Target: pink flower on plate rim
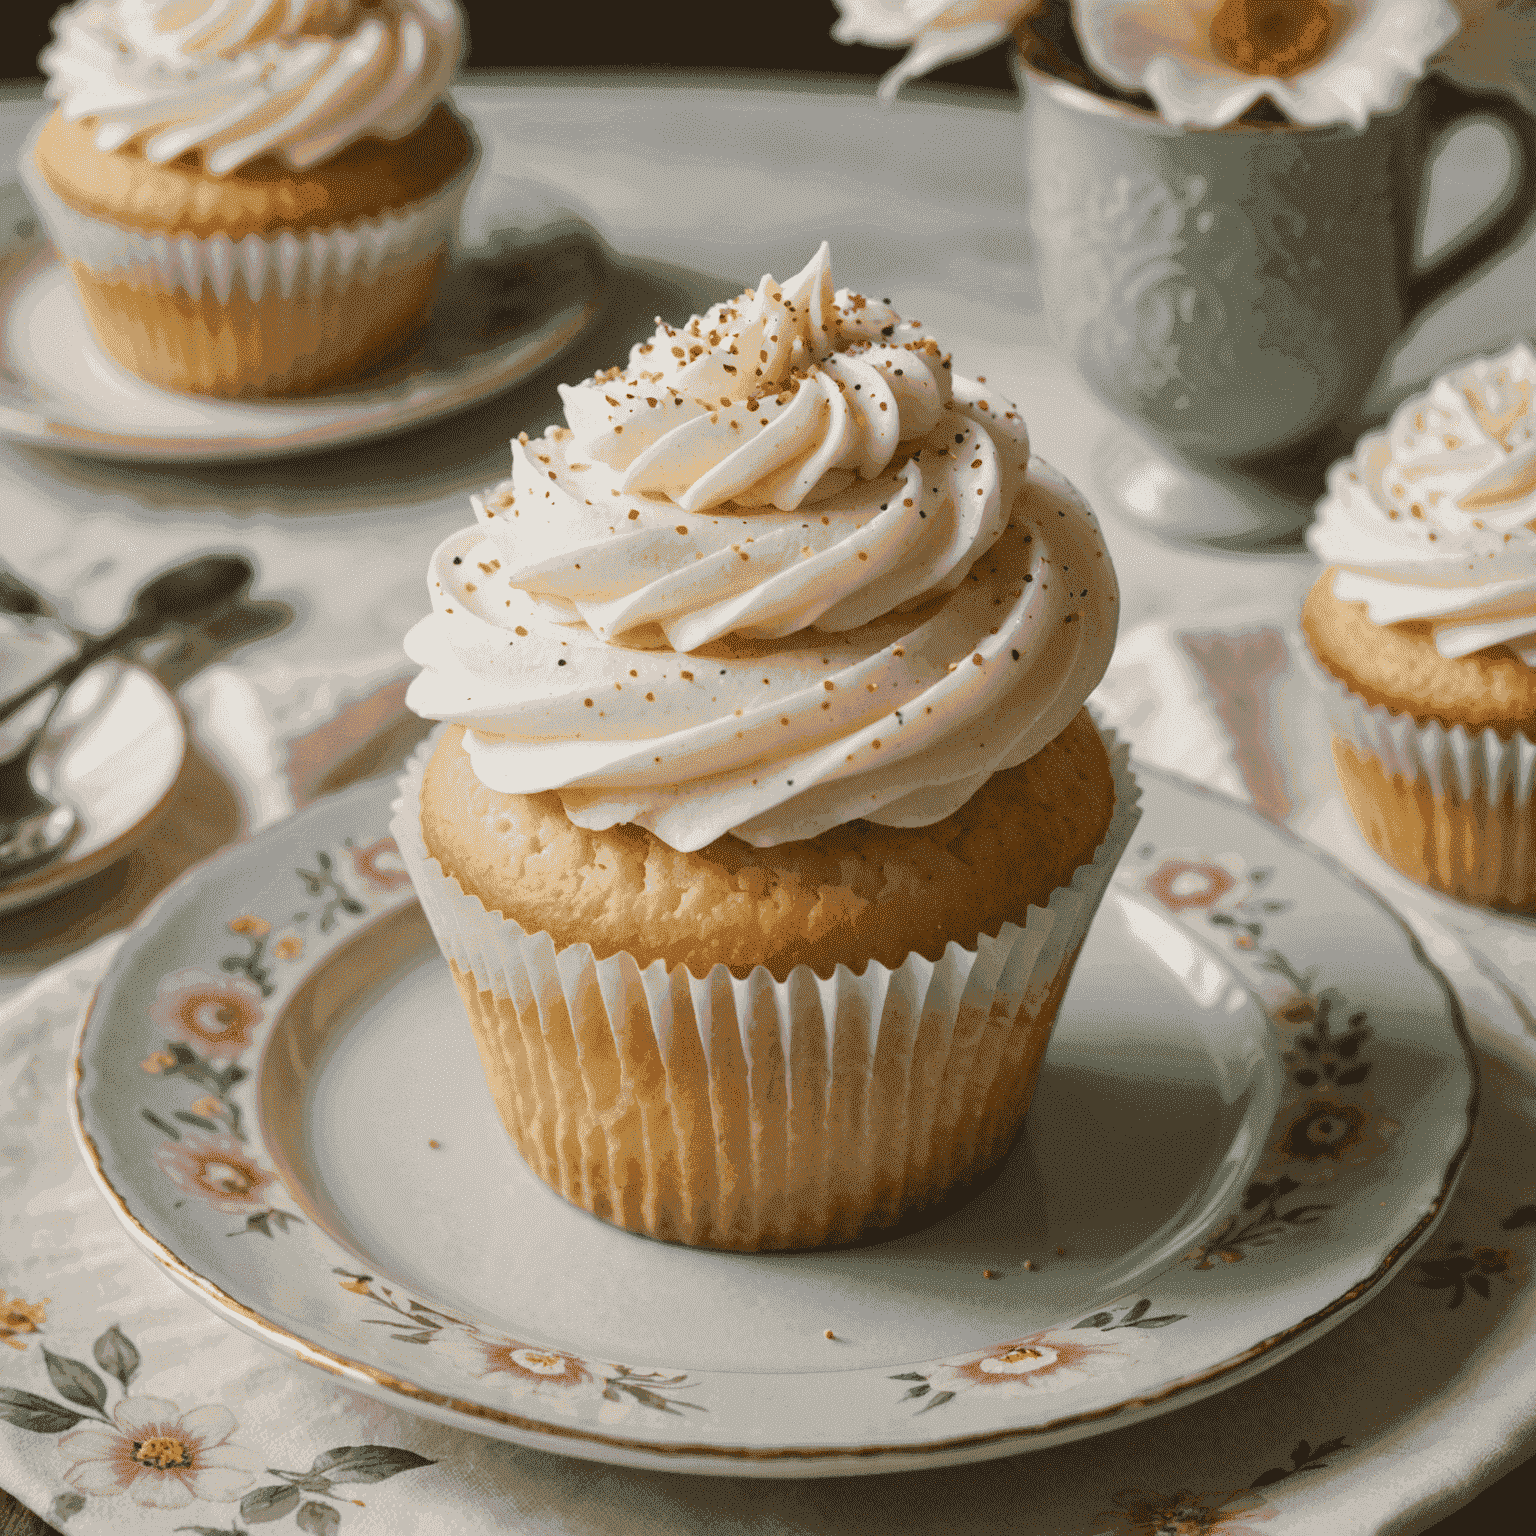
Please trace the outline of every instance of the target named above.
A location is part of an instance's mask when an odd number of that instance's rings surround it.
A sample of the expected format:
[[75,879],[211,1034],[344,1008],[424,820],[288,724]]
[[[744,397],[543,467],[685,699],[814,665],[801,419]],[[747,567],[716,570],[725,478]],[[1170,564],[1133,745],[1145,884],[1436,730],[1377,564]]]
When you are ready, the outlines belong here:
[[231,1502],[248,1489],[263,1466],[264,1457],[226,1442],[237,1426],[233,1415],[221,1405],[207,1405],[181,1413],[173,1402],[153,1397],[128,1396],[113,1409],[113,1424],[88,1424],[62,1435],[58,1445],[72,1458],[63,1480],[81,1493],[102,1497],[129,1494],[135,1503],[148,1508],[178,1509],[197,1499]]
[[250,1043],[251,1033],[265,1016],[259,989],[243,978],[221,978],[193,969],[183,969],[162,979],[148,1016],[168,1035],[190,1045],[211,1062],[230,1062],[239,1057]]
[[359,876],[375,889],[382,892],[390,892],[409,884],[410,878],[403,865],[397,844],[392,837],[384,836],[363,849],[352,845],[350,850],[355,870]]
[[1207,860],[1180,858],[1168,858],[1143,880],[1144,888],[1171,912],[1177,913],[1192,908],[1210,908],[1236,886],[1235,876],[1220,864]]
[[199,1198],[217,1210],[229,1214],[243,1214],[265,1207],[264,1190],[276,1177],[260,1167],[233,1136],[224,1133],[213,1135],[190,1133],[178,1142],[166,1141],[155,1152],[156,1163],[178,1188]]
[[1402,1127],[1398,1121],[1377,1111],[1372,1096],[1362,1090],[1343,1095],[1314,1089],[1307,1098],[1291,1104],[1281,1129],[1255,1177],[1266,1180],[1284,1174],[1304,1184],[1330,1182],[1343,1169],[1361,1167],[1386,1151]]
[[445,1352],[468,1374],[477,1378],[508,1377],[516,1393],[524,1391],[567,1391],[588,1386],[594,1379],[584,1360],[557,1349],[526,1344],[513,1339],[466,1329],[445,1329],[441,1337]]
[[464,1374],[487,1381],[513,1398],[534,1397],[570,1418],[595,1405],[598,1422],[609,1423],[625,1416],[634,1408],[634,1400],[627,1394],[610,1392],[605,1381],[597,1376],[587,1361],[563,1351],[464,1328],[444,1328],[435,1340],[439,1348]]
[[1088,60],[1102,77],[1123,89],[1145,91],[1166,121],[1185,127],[1218,128],[1231,123],[1266,96],[1296,125],[1312,126],[1345,122],[1363,130],[1370,115],[1397,110],[1462,23],[1450,0],[1355,0],[1349,7],[1326,0],[1072,0],[1074,26]]
[[[1039,1392],[1057,1392],[1080,1386],[1092,1377],[1118,1374],[1133,1359],[1130,1350],[1104,1338],[1098,1330],[1061,1328],[1045,1330],[1012,1342],[945,1362],[927,1375],[932,1389],[956,1393],[980,1387],[1013,1396]],[[1150,1340],[1138,1339],[1137,1355],[1151,1352],[1156,1347]]]

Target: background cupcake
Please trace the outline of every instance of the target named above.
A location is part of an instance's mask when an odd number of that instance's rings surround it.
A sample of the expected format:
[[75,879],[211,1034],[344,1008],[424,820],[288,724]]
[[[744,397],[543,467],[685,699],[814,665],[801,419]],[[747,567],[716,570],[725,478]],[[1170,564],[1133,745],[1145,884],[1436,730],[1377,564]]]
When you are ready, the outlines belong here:
[[1536,753],[1536,353],[1523,343],[1503,355],[1462,365],[1396,411],[1388,431],[1363,437],[1352,459],[1334,466],[1308,543],[1329,566],[1309,595],[1301,619],[1308,644],[1321,669],[1341,787],[1371,845],[1405,874],[1461,899],[1519,910],[1536,910],[1536,810],[1531,802]]
[[709,1246],[762,1250],[852,1240],[939,1206],[995,1169],[1018,1133],[1073,960],[1136,817],[1134,787],[1082,709],[1113,648],[1118,591],[1091,512],[1030,454],[1018,413],[984,382],[955,378],[937,342],[882,302],[833,288],[826,248],[782,289],[773,279],[677,329],[664,325],[619,368],[563,392],[567,425],[513,445],[513,478],[475,501],[478,525],[443,542],[430,572],[434,612],[411,632],[412,708],[453,725],[409,776],[395,832],[467,1007],[502,1117],[532,1168],[569,1199],[634,1231]]
[[298,393],[350,376],[394,350],[426,320],[476,159],[474,140],[446,102],[447,89],[463,50],[463,22],[454,0],[82,0],[54,18],[55,41],[41,57],[55,109],[22,155],[22,178],[77,286],[87,316],[104,350],[137,374],[169,389],[225,396]]

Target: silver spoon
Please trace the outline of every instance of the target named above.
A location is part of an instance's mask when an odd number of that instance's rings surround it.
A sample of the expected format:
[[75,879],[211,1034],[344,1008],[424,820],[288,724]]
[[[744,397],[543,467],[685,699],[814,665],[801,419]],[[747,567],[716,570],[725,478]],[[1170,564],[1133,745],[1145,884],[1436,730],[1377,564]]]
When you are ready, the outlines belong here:
[[0,823],[0,884],[21,876],[64,852],[78,831],[78,817],[73,808],[38,792],[31,775],[33,748],[28,747],[0,767],[0,796],[8,808],[9,819]]
[[29,617],[53,617],[51,605],[4,565],[0,563],[0,612]]
[[241,598],[254,578],[254,568],[243,555],[205,555],[161,573],[138,590],[125,621],[102,637],[85,637],[78,654],[0,705],[0,724],[50,688],[58,691],[28,744],[0,766],[0,881],[8,882],[33,871],[65,851],[79,828],[74,808],[56,802],[39,781],[38,747],[47,733],[48,724],[71,684],[87,669],[109,655],[130,648],[174,626],[197,624],[218,616]]

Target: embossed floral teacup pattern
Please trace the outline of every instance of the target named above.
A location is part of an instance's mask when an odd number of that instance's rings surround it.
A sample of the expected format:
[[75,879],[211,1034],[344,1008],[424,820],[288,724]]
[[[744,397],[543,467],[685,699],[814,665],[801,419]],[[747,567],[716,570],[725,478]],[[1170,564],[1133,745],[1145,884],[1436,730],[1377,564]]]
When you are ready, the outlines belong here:
[[[1521,110],[1493,96],[1452,97],[1442,84],[1417,84],[1404,61],[1436,46],[1432,24],[1402,56],[1368,58],[1374,26],[1353,26],[1343,48],[1302,77],[1322,89],[1296,95],[1291,106],[1315,122],[1301,98],[1360,124],[1232,123],[1219,131],[1181,131],[1143,110],[1026,70],[1022,102],[1029,218],[1047,317],[1063,349],[1104,402],[1145,429],[1153,440],[1137,456],[1191,455],[1200,461],[1248,467],[1272,454],[1307,455],[1330,434],[1352,440],[1358,413],[1383,360],[1415,317],[1452,285],[1471,276],[1464,241],[1451,241],[1424,264],[1415,260],[1414,233],[1436,138],[1425,126],[1446,110],[1501,117],[1518,138],[1528,131]],[[1402,0],[1366,8],[1391,31],[1395,20],[1455,21],[1447,0]],[[1210,121],[1194,99],[1214,80],[1208,60],[1191,60],[1178,116]],[[1131,6],[1150,16],[1194,16],[1190,7],[1149,0],[1096,0],[1094,11]],[[1507,216],[1476,254],[1490,261],[1520,237],[1523,218]],[[1323,22],[1345,8],[1298,1],[1266,7],[1273,20],[1309,8]],[[1216,94],[1234,108],[1252,89],[1269,97],[1282,86],[1249,75],[1237,96]],[[1132,452],[1118,427],[1105,444],[1110,456]],[[1367,102],[1406,98],[1401,110],[1370,112]],[[1168,56],[1154,49],[1149,73],[1174,69]],[[1256,12],[1235,0],[1223,9],[1231,19]],[[1339,110],[1339,80],[1355,99],[1350,112]],[[1379,70],[1386,92],[1359,89]],[[1512,164],[1506,197],[1515,197],[1519,164]],[[1143,43],[1159,29],[1130,24]]]
[[[1294,435],[1326,415],[1319,369],[1345,376],[1338,323],[1319,286],[1319,270],[1297,246],[1309,224],[1291,166],[1270,177],[1263,210],[1223,194],[1202,171],[1125,170],[1095,178],[1059,157],[1042,156],[1034,175],[1031,221],[1041,248],[1052,319],[1070,355],[1106,397],[1168,433],[1183,446],[1236,457],[1266,447],[1273,433]],[[1306,360],[1305,376],[1268,423],[1248,419],[1240,404],[1251,395],[1257,356],[1283,337],[1288,356]]]

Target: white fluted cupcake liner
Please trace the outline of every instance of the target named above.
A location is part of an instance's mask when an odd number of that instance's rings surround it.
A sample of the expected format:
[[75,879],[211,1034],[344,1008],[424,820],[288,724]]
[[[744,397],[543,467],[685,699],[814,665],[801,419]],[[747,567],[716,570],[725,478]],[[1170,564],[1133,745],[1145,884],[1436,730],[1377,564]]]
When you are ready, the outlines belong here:
[[79,212],[52,191],[34,163],[35,132],[19,159],[19,176],[53,243],[66,260],[78,261],[96,273],[147,288],[177,289],[196,297],[208,289],[220,303],[227,302],[237,283],[248,297],[261,298],[271,286],[285,298],[305,291],[350,282],[357,275],[372,276],[391,264],[415,264],[453,239],[478,156],[436,194],[410,206],[328,229],[250,234],[236,241],[221,233],[206,237],[175,233],[150,235]]
[[1475,732],[1459,724],[1425,721],[1367,702],[1322,666],[1304,642],[1299,648],[1303,670],[1321,701],[1333,736],[1342,789],[1366,838],[1377,852],[1410,877],[1464,900],[1523,910],[1536,905],[1536,741],[1519,732],[1505,738],[1491,728]]
[[1117,805],[1097,854],[1041,907],[967,949],[952,941],[937,962],[914,953],[893,970],[871,960],[860,975],[840,964],[827,979],[799,966],[781,983],[763,966],[740,979],[720,964],[702,978],[659,959],[644,968],[627,952],[599,960],[584,942],[557,950],[549,933],[530,934],[462,889],[427,851],[420,827],[420,788],[435,735],[408,765],[391,827],[433,930],[454,972],[503,1121],[535,1173],[574,1203],[627,1229],[698,1246],[758,1250],[851,1242],[941,1206],[997,1168],[1019,1132],[1070,969],[1141,812],[1126,749],[1110,741]]
[[[327,228],[250,233],[237,241],[220,232],[206,237],[183,232],[149,234],[78,211],[52,190],[36,167],[30,140],[19,160],[19,175],[47,234],[73,275],[95,333],[108,352],[138,374],[165,387],[221,394],[275,392],[319,385],[360,356],[362,367],[424,320],[438,271],[455,243],[462,208],[479,158],[478,144],[465,166],[435,194],[401,208]],[[381,344],[369,349],[369,331],[378,331]]]

